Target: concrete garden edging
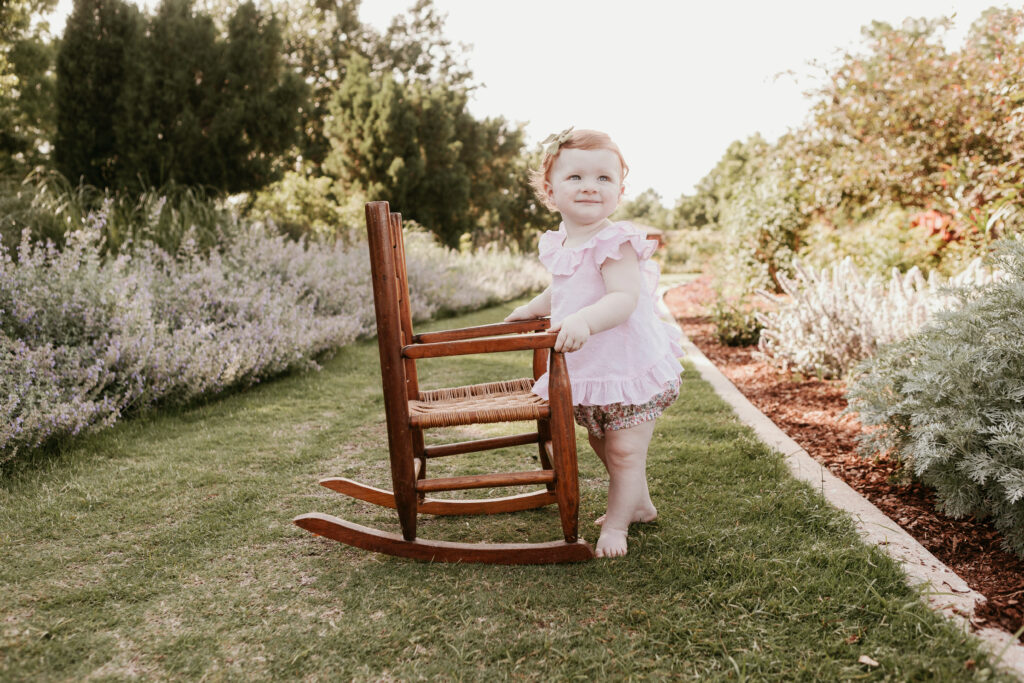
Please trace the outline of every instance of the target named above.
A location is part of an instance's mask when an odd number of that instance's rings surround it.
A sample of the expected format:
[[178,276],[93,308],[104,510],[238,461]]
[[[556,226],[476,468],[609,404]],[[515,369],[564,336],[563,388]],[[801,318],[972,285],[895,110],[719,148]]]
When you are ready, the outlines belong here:
[[970,588],[963,579],[933,555],[888,516],[814,459],[800,446],[751,403],[689,339],[680,328],[681,344],[700,375],[734,411],[741,422],[750,427],[764,443],[782,453],[793,476],[817,489],[833,505],[849,514],[862,540],[878,547],[902,566],[907,575],[908,583],[922,588],[922,596],[929,605],[976,635],[1001,666],[1024,680],[1024,647],[1009,633],[992,627],[972,629],[971,621],[978,605],[985,602],[985,597]]

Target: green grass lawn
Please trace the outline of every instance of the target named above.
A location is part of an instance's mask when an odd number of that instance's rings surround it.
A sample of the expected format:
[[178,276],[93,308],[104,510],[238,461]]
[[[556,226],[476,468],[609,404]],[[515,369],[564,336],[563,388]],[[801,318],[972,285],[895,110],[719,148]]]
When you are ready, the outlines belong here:
[[[93,678],[381,680],[698,678],[712,680],[955,680],[994,677],[974,641],[925,607],[887,556],[860,543],[850,522],[810,488],[791,479],[780,457],[756,441],[691,368],[685,375],[681,398],[660,422],[650,452],[651,493],[662,514],[655,524],[632,527],[628,557],[577,565],[522,567],[427,564],[375,555],[312,536],[289,522],[297,514],[317,510],[397,532],[394,513],[317,487],[319,476],[347,476],[390,489],[375,340],[346,347],[319,372],[291,376],[200,406],[138,418],[8,469],[0,480],[0,680],[76,680]],[[537,541],[561,538],[555,508],[484,518],[421,518],[420,535],[442,540]],[[420,362],[424,388],[529,374],[529,355],[507,354]],[[580,431],[583,536],[594,542],[606,492],[604,472]],[[531,468],[533,448],[483,456],[482,472],[504,459],[509,469]],[[498,321],[509,306],[442,321],[448,327]],[[461,456],[432,468],[473,470],[473,456]],[[494,434],[498,428],[450,430],[446,436]],[[878,668],[857,663],[862,654],[879,662]]]

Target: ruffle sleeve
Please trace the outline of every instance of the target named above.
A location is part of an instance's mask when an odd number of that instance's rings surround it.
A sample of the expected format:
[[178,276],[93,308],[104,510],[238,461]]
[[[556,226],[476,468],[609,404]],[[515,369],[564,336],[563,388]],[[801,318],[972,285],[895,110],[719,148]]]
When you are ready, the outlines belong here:
[[546,231],[541,237],[538,244],[539,254],[539,259],[552,275],[572,275],[582,261],[584,254],[582,250],[576,250],[563,247],[563,243],[566,236],[565,232],[561,228],[556,231]]
[[631,222],[621,222],[614,224],[603,230],[592,239],[594,256],[595,261],[599,266],[610,258],[616,260],[622,259],[621,251],[622,245],[629,244],[636,253],[640,261],[650,260],[657,246],[657,241],[646,239],[646,234],[638,229]]
[[598,266],[608,259],[621,259],[621,247],[628,243],[636,252],[641,262],[649,261],[657,246],[657,241],[646,239],[646,234],[627,221],[610,224],[583,244],[575,247],[563,247],[566,233],[562,226],[556,231],[547,231],[541,237],[538,245],[540,262],[554,275],[572,275],[586,257],[592,257]]

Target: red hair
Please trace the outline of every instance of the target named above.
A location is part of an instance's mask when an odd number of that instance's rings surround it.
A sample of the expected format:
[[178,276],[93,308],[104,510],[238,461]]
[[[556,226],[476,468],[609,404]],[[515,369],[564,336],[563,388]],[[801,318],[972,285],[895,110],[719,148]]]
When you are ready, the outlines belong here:
[[569,140],[561,144],[555,154],[545,154],[540,167],[530,171],[529,181],[537,197],[545,207],[553,211],[557,208],[549,201],[545,187],[551,169],[562,149],[598,150],[603,149],[612,151],[618,156],[622,171],[620,180],[624,181],[629,169],[619,148],[606,133],[593,130],[578,130],[572,132]]

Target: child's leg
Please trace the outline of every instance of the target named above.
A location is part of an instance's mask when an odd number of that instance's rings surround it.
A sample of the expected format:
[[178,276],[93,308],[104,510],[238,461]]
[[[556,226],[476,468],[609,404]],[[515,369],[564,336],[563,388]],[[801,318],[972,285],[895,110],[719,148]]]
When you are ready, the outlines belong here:
[[607,464],[604,453],[605,445],[605,439],[597,437],[588,433],[589,442],[592,448],[598,456],[607,469]]
[[654,431],[655,420],[649,420],[638,425],[624,429],[606,431],[603,446],[603,457],[610,479],[607,510],[596,549],[597,557],[613,557],[626,555],[626,538],[629,524],[636,521],[652,521],[658,514],[650,498],[646,475],[647,450]]
[[[592,448],[604,465],[607,471],[608,467],[604,453],[605,445],[605,440],[592,434],[588,434],[589,442]],[[603,524],[607,515],[603,514],[594,521],[595,524],[599,526]]]

